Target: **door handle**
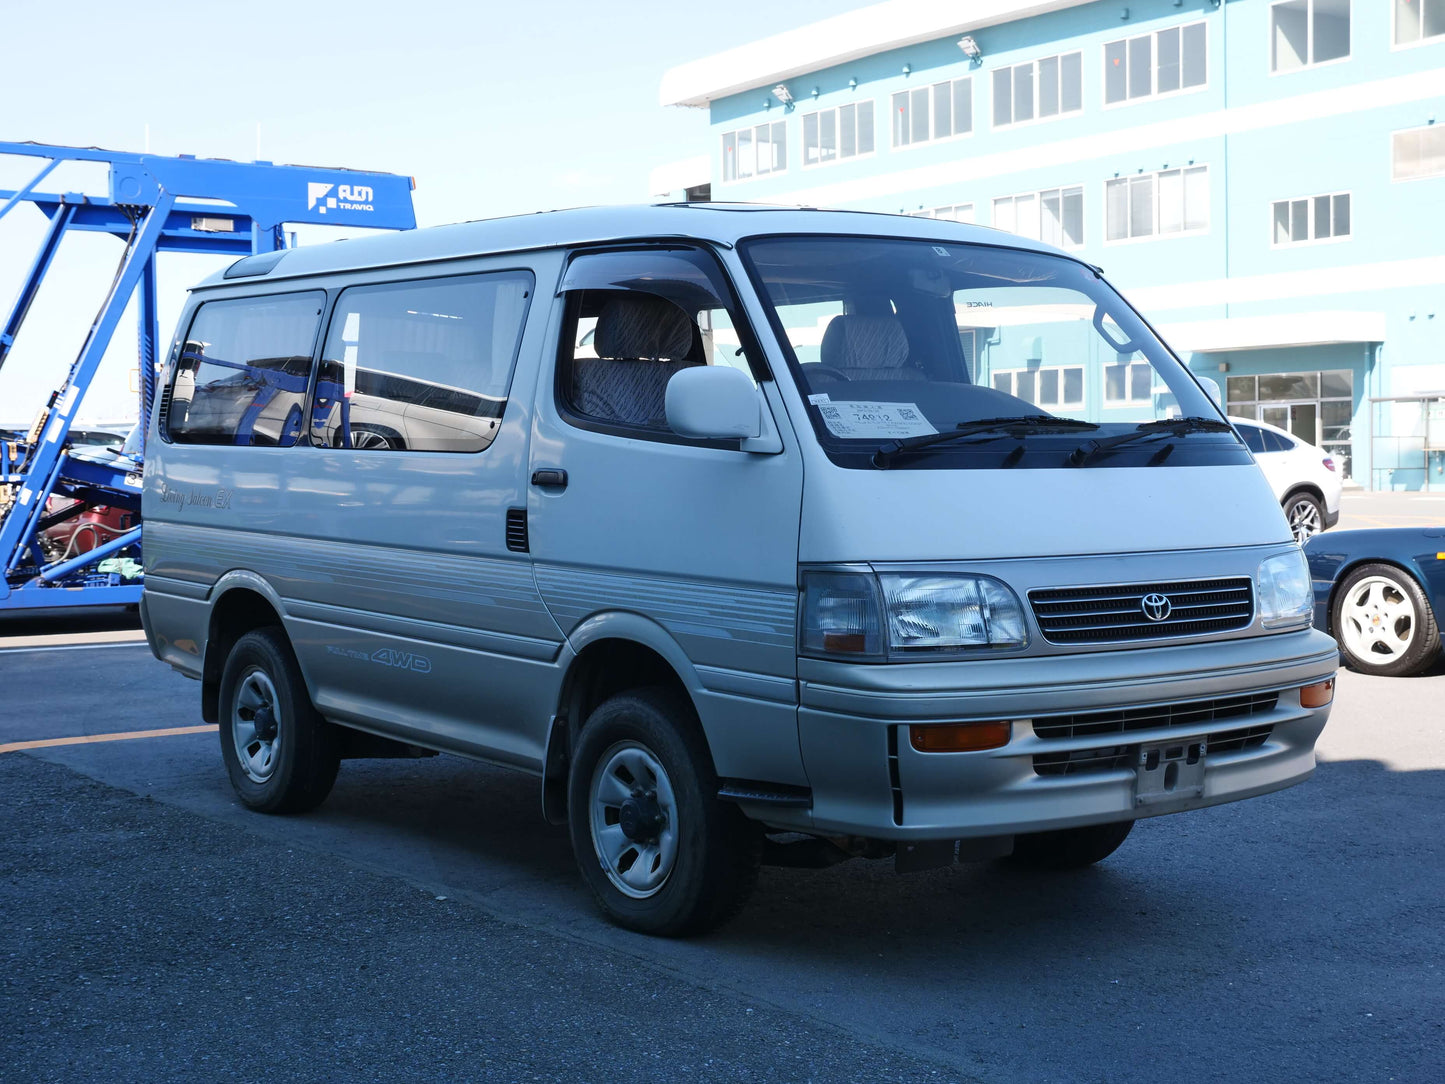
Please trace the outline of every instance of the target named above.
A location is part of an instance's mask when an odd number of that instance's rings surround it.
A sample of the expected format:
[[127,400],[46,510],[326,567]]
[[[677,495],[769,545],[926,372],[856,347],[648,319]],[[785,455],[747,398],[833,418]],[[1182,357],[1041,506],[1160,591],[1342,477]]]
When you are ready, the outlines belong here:
[[531,482],[534,486],[554,488],[566,488],[568,481],[567,473],[564,469],[556,468],[546,468],[533,471]]

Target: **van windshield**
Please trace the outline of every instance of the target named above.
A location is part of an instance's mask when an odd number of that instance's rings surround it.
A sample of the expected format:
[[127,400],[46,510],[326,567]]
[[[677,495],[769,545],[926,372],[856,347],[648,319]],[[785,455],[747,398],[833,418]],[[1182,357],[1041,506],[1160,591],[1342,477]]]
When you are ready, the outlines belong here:
[[806,401],[817,439],[839,465],[862,468],[1015,467],[1186,465],[1248,461],[1246,453],[1208,396],[1133,311],[1091,268],[1066,257],[986,245],[854,237],[785,237],[755,239],[742,245],[744,258]]

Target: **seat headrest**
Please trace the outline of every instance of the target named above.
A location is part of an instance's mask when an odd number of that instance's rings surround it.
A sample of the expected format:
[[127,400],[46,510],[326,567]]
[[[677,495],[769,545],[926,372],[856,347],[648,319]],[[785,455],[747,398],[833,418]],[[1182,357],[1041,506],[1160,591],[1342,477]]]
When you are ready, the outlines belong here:
[[618,360],[684,360],[691,354],[694,342],[694,322],[680,307],[664,298],[637,292],[606,301],[598,317],[594,337],[594,347],[599,358]]
[[819,357],[822,364],[839,369],[899,369],[907,362],[909,354],[908,340],[902,324],[896,315],[841,314],[832,318],[826,328],[821,344]]

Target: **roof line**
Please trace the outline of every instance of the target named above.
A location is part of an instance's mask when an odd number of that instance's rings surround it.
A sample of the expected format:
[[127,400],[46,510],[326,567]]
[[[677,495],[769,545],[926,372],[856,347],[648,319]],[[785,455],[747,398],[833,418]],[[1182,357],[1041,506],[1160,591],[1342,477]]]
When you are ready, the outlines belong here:
[[964,6],[953,0],[886,0],[882,3],[842,14],[671,68],[663,74],[659,95],[662,105],[703,107],[713,100],[896,48],[1081,5],[1092,0],[972,0]]

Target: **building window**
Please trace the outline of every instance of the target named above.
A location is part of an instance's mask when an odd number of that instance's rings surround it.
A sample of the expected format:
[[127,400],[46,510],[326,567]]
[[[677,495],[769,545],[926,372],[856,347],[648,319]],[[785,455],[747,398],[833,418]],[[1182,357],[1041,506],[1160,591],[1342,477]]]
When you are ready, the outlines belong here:
[[909,213],[913,217],[930,218],[965,223],[975,223],[975,212],[973,203],[962,204],[923,209]]
[[1394,0],[1394,44],[1399,45],[1408,45],[1435,38],[1445,36],[1445,0]]
[[1195,166],[1110,180],[1106,182],[1106,241],[1115,241],[1158,235],[1195,233],[1207,230],[1209,221],[1209,184],[1207,166]]
[[897,147],[936,140],[970,132],[972,128],[972,94],[970,77],[894,93],[892,97],[893,119],[893,145]]
[[1119,362],[1104,365],[1105,386],[1104,398],[1106,405],[1127,405],[1151,402],[1152,368],[1148,361],[1132,361],[1122,356]]
[[1290,200],[1275,201],[1272,205],[1273,223],[1273,244],[1277,246],[1309,241],[1345,238],[1351,234],[1350,197],[1349,193],[1337,193]]
[[786,170],[786,125],[781,121],[722,133],[722,173],[724,181],[734,181]]
[[1107,43],[1104,47],[1105,104],[1114,104],[1204,86],[1207,82],[1207,31],[1204,21]]
[[1280,0],[1270,8],[1271,72],[1296,70],[1312,65],[1349,57],[1350,53],[1350,0]]
[[991,375],[993,389],[1024,399],[1035,406],[1055,408],[1082,408],[1084,404],[1084,368],[1080,366],[995,370]]
[[995,127],[1082,111],[1081,53],[1074,52],[996,69],[993,73],[993,123]]
[[997,228],[1066,248],[1083,246],[1083,187],[1076,186],[994,199],[993,204],[993,225]]
[[1432,125],[1425,127],[1394,132],[1392,136],[1392,180],[1399,181],[1445,175],[1445,125]]
[[874,149],[874,108],[872,100],[806,114],[802,116],[803,139],[803,163],[805,167],[873,153]]

